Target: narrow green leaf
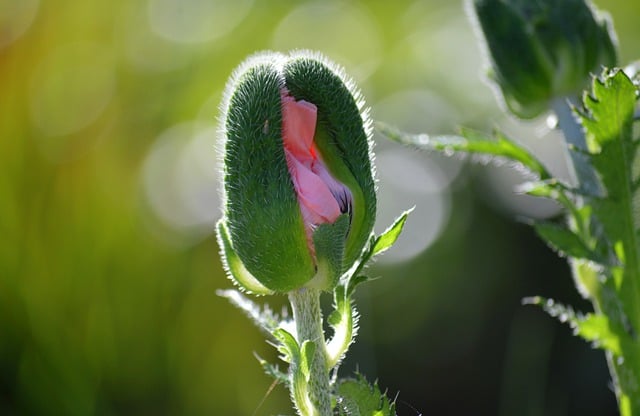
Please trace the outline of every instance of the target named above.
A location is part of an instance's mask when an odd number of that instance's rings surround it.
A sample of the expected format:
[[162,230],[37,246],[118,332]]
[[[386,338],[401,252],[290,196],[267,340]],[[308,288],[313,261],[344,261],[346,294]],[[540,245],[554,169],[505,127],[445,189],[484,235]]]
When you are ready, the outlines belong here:
[[568,186],[554,178],[544,181],[536,181],[526,182],[520,185],[516,188],[516,192],[518,192],[532,196],[550,199],[556,201],[571,213],[577,209],[573,199],[575,198],[575,190],[568,187]]
[[550,315],[569,325],[573,328],[575,334],[590,342],[595,346],[610,351],[615,357],[622,356],[622,341],[620,335],[622,333],[620,329],[613,328],[607,316],[599,314],[590,313],[585,315],[576,314],[572,308],[558,303],[551,299],[547,299],[537,296],[535,297],[522,299],[524,304],[530,304],[540,306]]
[[489,157],[489,161],[500,163],[506,160],[515,163],[517,167],[521,167],[542,180],[549,179],[551,175],[544,166],[529,150],[514,142],[498,131],[493,139],[482,133],[467,129],[461,129],[461,136],[448,135],[438,136],[430,136],[426,134],[409,134],[383,123],[376,123],[377,129],[383,134],[392,140],[428,151],[440,151],[448,155],[459,153]]
[[327,323],[331,326],[334,327],[338,325],[341,321],[342,317],[340,311],[336,309],[330,313],[327,319]]
[[228,290],[219,290],[215,293],[219,296],[226,298],[234,305],[246,313],[246,314],[254,323],[257,326],[270,336],[272,336],[273,331],[280,325],[280,318],[266,305],[262,307],[248,298],[238,291],[230,289]]
[[577,334],[586,340],[594,342],[594,346],[610,351],[616,356],[620,356],[622,352],[620,342],[620,340],[611,327],[610,322],[607,316],[603,315],[588,314],[581,319],[576,329]]
[[329,322],[333,330],[333,336],[327,343],[327,359],[329,368],[335,367],[343,357],[357,334],[357,328],[358,315],[354,305],[351,302],[350,294],[347,295],[345,287],[341,285],[335,288],[334,297],[334,311],[330,314]]
[[279,352],[282,354],[281,359],[286,362],[291,364],[300,362],[300,348],[294,336],[283,328],[279,328],[273,331],[273,335],[280,343],[277,347]]
[[597,262],[602,262],[602,259],[598,258],[596,253],[589,249],[579,236],[570,230],[565,226],[547,222],[539,222],[534,224],[534,228],[540,237],[544,240],[554,249],[563,255],[575,258],[591,260]]
[[346,293],[349,297],[352,294],[354,286],[352,281],[357,278],[368,262],[372,258],[373,254],[373,248],[376,242],[377,237],[372,233],[367,244],[361,254],[358,260],[355,265],[355,267],[351,269],[341,277],[340,285],[346,288]]
[[348,296],[351,296],[355,290],[356,287],[362,283],[369,281],[373,279],[365,275],[359,274],[357,274],[352,277],[349,281],[349,283],[347,288],[347,292]]
[[350,270],[347,274],[343,275],[340,285],[346,288],[346,294],[349,298],[353,293],[356,287],[360,284],[371,279],[361,274],[361,272],[367,264],[373,257],[382,253],[391,247],[397,240],[406,222],[408,215],[412,212],[414,207],[402,213],[380,236],[371,236],[368,246],[363,252],[355,268]]
[[301,352],[300,370],[306,381],[308,382],[310,378],[311,372],[311,368],[313,364],[313,360],[316,349],[316,345],[313,341],[305,340],[302,345]]
[[315,349],[315,345],[311,347],[308,344],[312,341],[305,341],[302,347],[305,351],[302,351],[294,336],[283,328],[277,328],[273,334],[281,343],[277,346],[278,350],[281,354],[281,359],[290,364],[289,381],[290,390],[292,398],[297,408],[301,414],[314,414],[314,407],[311,402],[308,387],[308,383],[310,371],[310,363],[309,356],[310,348]]
[[287,374],[281,371],[277,365],[270,363],[258,355],[254,353],[254,355],[262,367],[266,374],[270,376],[279,383],[283,384],[288,386],[289,382],[289,378]]
[[372,256],[377,255],[385,251],[391,247],[397,240],[406,222],[408,215],[412,212],[414,208],[412,208],[406,211],[405,211],[395,220],[393,224],[389,227],[379,236],[376,239],[372,249]]

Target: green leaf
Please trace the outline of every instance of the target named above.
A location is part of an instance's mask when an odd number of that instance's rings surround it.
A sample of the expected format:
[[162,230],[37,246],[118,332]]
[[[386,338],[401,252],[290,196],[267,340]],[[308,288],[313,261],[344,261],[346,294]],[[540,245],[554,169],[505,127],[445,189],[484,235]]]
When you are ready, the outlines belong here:
[[358,314],[344,286],[340,285],[334,290],[334,310],[330,315],[328,321],[334,332],[332,337],[327,343],[327,359],[329,368],[335,367],[343,357],[357,334],[357,328]]
[[277,328],[273,334],[280,342],[278,346],[278,350],[281,354],[281,359],[290,364],[289,385],[292,398],[301,414],[313,414],[314,407],[310,399],[308,388],[308,383],[310,372],[310,367],[313,354],[315,347],[311,341],[305,341],[301,348],[292,334],[282,328]]
[[424,150],[433,151],[441,151],[448,155],[459,153],[489,157],[489,161],[500,164],[505,160],[512,162],[518,167],[523,168],[534,176],[544,180],[552,177],[542,163],[525,148],[509,139],[500,132],[495,132],[495,139],[487,136],[482,133],[467,129],[461,129],[461,136],[430,136],[426,134],[408,134],[400,131],[386,124],[376,123],[377,128],[380,132],[392,140]]
[[350,296],[352,295],[354,291],[357,286],[363,283],[374,279],[369,277],[365,275],[358,274],[354,274],[349,281],[347,288],[347,295]]
[[308,382],[310,374],[310,367],[312,358],[309,357],[310,348],[315,350],[315,345],[309,346],[310,341],[306,341],[301,348],[292,334],[282,328],[277,328],[272,335],[281,342],[276,346],[281,355],[280,358],[284,361],[290,364],[289,369],[289,386],[293,401],[301,414],[312,414],[313,405],[310,401],[308,389]]
[[288,375],[280,370],[278,366],[270,363],[255,353],[254,355],[262,367],[266,374],[274,378],[277,382],[288,386],[290,381]]
[[554,178],[543,181],[536,181],[526,182],[520,185],[516,189],[516,191],[522,193],[532,196],[546,198],[556,201],[571,213],[577,209],[574,201],[576,190],[568,187],[567,185]]
[[219,290],[215,293],[219,296],[226,298],[234,305],[246,313],[246,314],[256,325],[270,336],[272,336],[273,331],[280,325],[280,318],[266,305],[262,307],[249,299],[243,295],[238,290]]
[[540,297],[529,298],[523,299],[523,303],[536,305],[541,307],[550,315],[559,319],[561,322],[569,324],[573,329],[575,334],[590,342],[595,346],[607,350],[617,357],[622,355],[620,331],[618,328],[613,328],[611,323],[607,316],[600,314],[595,314],[591,313],[584,315],[576,314],[572,308],[555,302],[551,299],[547,299]]
[[363,251],[354,268],[351,269],[341,277],[339,286],[346,288],[346,295],[350,297],[358,284],[368,280],[367,278],[363,278],[360,274],[373,255],[373,248],[378,237],[372,234],[369,239],[368,243]]
[[313,341],[305,340],[302,345],[301,352],[300,370],[306,382],[308,382],[310,378],[311,372],[311,368],[313,363],[313,359],[316,349],[316,345]]
[[390,401],[388,397],[380,391],[377,382],[372,385],[360,374],[356,374],[356,378],[352,378],[340,380],[337,387],[338,401],[338,411],[340,416],[395,416],[395,403]]
[[402,213],[394,222],[391,226],[386,229],[380,236],[371,236],[367,247],[361,255],[356,267],[343,276],[340,284],[346,288],[346,296],[350,297],[358,285],[366,281],[373,280],[368,277],[361,274],[362,270],[373,257],[382,253],[391,247],[397,240],[406,222],[408,215],[412,212],[414,207]]
[[[622,70],[604,70],[600,78],[594,79],[590,94],[583,97],[583,108],[576,110],[585,133],[586,149],[581,150],[590,161],[599,179],[602,197],[585,197],[585,205],[589,207],[592,217],[590,229],[598,247],[606,255],[613,258],[610,266],[599,271],[596,290],[591,290],[596,308],[608,319],[605,323],[596,321],[592,324],[597,334],[604,334],[606,328],[618,335],[620,360],[613,361],[611,367],[622,414],[640,414],[640,402],[631,399],[637,395],[640,370],[640,353],[637,347],[637,335],[640,328],[640,207],[639,183],[640,179],[640,168],[637,136],[634,137],[634,113],[638,96],[638,89]],[[603,335],[602,345],[610,345],[610,341]]]
[[[640,175],[638,152],[638,141],[633,138],[633,119],[638,93],[636,86],[620,69],[604,72],[601,78],[594,79],[591,94],[584,97],[584,108],[580,113],[580,121],[584,128],[589,155],[607,197],[586,199],[600,227],[598,238],[599,245],[607,247],[617,256],[617,261],[622,267],[622,272],[615,276],[615,291],[631,321],[631,326],[637,331],[640,327],[640,218],[638,209],[640,205],[640,194],[638,190]],[[613,269],[607,272],[608,276],[613,277]]]
[[588,314],[580,320],[578,327],[576,328],[577,334],[586,340],[593,342],[595,346],[612,352],[616,357],[621,355],[622,350],[621,349],[620,340],[612,329],[610,322],[607,316],[603,315]]
[[397,240],[406,222],[408,215],[412,212],[414,208],[405,211],[395,220],[393,224],[384,231],[381,235],[377,237],[373,245],[372,250],[372,257],[377,255],[385,251],[391,247]]
[[300,361],[300,348],[294,336],[283,328],[279,328],[273,331],[273,335],[280,343],[277,347],[279,352],[282,354],[281,359],[286,362],[292,364],[296,363],[296,366]]
[[597,233],[597,223],[591,216],[592,211],[590,205],[582,205],[582,198],[599,198],[593,195],[579,194],[577,189],[570,188],[565,184],[555,179],[544,181],[527,182],[518,187],[518,191],[532,196],[553,199],[565,208],[567,216],[567,224],[561,224],[549,222],[542,222],[532,223],[539,236],[545,240],[554,250],[559,251],[561,255],[569,256],[575,259],[584,259],[604,265],[613,265],[617,263],[607,249],[606,245],[597,244],[598,240],[592,236]]
[[603,260],[598,257],[597,253],[593,252],[578,235],[570,230],[566,226],[548,222],[538,222],[534,224],[534,228],[540,237],[544,240],[554,249],[563,255],[575,258],[586,259],[601,263]]

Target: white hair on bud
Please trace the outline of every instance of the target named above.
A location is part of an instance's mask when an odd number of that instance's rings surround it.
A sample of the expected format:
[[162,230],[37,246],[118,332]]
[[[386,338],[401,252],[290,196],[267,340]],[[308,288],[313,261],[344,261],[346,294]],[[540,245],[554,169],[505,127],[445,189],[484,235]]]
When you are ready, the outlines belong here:
[[[223,91],[217,118],[217,139],[214,145],[216,149],[216,155],[222,170],[225,165],[224,160],[225,150],[227,135],[226,121],[230,102],[236,87],[241,77],[251,68],[261,64],[271,64],[278,69],[277,73],[282,74],[281,68],[285,65],[286,57],[284,54],[274,51],[264,50],[249,56],[238,66],[234,69],[227,82]],[[224,189],[224,180],[220,180],[219,189],[220,198],[223,210],[227,203],[226,193]],[[225,178],[225,171],[220,171],[218,177]],[[281,82],[284,87],[284,79],[282,76]]]

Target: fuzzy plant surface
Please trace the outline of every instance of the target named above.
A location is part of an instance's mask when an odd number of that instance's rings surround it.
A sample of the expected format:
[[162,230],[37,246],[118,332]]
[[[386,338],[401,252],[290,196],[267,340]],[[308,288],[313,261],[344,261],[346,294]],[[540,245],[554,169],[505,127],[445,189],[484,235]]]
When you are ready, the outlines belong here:
[[[369,280],[363,269],[369,261],[392,246],[399,236],[408,214],[404,213],[382,234],[376,236],[372,231],[376,213],[376,198],[370,120],[360,94],[341,69],[317,53],[298,51],[287,54],[265,52],[252,56],[239,66],[228,82],[222,107],[223,215],[216,228],[226,273],[239,290],[223,290],[218,293],[242,309],[266,333],[271,344],[275,346],[287,369],[258,358],[265,371],[288,388],[296,412],[303,416],[356,415],[395,415],[393,403],[375,385],[371,385],[361,376],[343,379],[337,377],[338,366],[356,336],[358,316],[352,296],[358,285]],[[275,314],[269,309],[260,307],[248,295],[286,295],[290,301],[292,318]],[[320,296],[326,293],[333,297],[333,310],[325,321],[320,306]],[[325,334],[325,325],[333,330],[330,339]]]
[[583,0],[541,0],[533,2],[514,0],[473,0],[468,5],[490,64],[489,75],[506,110],[519,118],[529,118],[550,112],[555,113],[565,138],[567,157],[571,165],[573,176],[571,184],[558,179],[528,150],[498,131],[490,135],[463,128],[458,135],[442,136],[404,133],[387,124],[378,124],[382,133],[395,141],[422,149],[452,154],[481,155],[528,172],[532,180],[521,185],[517,191],[532,196],[554,200],[563,208],[564,215],[558,220],[530,221],[540,237],[570,263],[576,290],[593,304],[593,312],[583,313],[549,299],[534,297],[524,299],[523,303],[539,305],[551,315],[570,325],[575,333],[605,352],[621,416],[640,416],[640,220],[640,169],[637,108],[640,91],[635,73],[617,68],[616,42],[610,19]]

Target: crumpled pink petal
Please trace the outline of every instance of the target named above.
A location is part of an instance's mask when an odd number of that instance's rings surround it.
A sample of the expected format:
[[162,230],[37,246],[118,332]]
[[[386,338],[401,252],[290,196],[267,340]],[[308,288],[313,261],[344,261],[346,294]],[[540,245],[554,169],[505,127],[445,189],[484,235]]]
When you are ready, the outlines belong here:
[[313,140],[317,121],[317,107],[313,104],[303,100],[297,101],[283,90],[282,99],[282,105],[283,123],[282,130],[285,153],[288,169],[294,185],[303,217],[307,239],[311,253],[315,256],[312,237],[316,226],[323,223],[333,223],[344,211],[346,205],[351,203],[351,194],[347,187],[332,177],[321,158]]

